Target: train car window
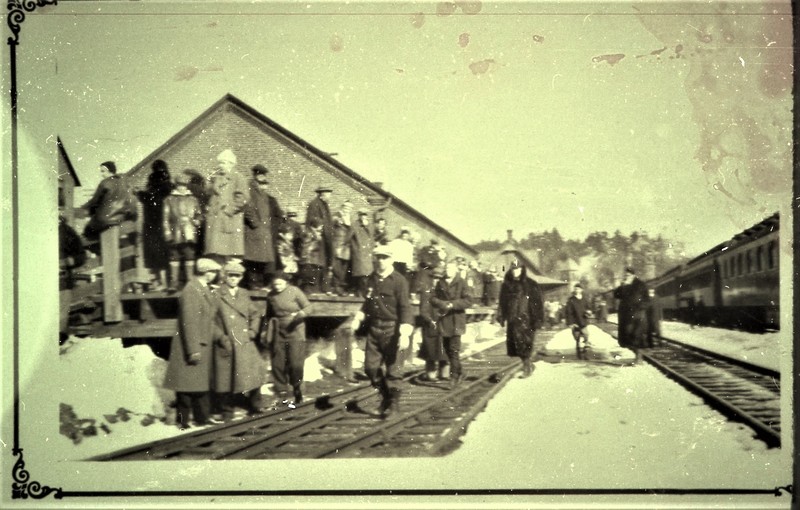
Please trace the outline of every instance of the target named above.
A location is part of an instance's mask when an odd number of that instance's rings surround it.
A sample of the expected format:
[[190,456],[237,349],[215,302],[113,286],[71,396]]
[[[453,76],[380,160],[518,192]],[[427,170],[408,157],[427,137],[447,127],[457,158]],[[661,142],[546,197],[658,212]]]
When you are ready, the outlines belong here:
[[752,250],[747,250],[747,251],[745,255],[746,263],[746,273],[749,274],[751,273],[753,269],[752,260]]
[[759,246],[756,250],[755,265],[755,270],[760,272],[763,268],[763,246]]
[[744,262],[743,255],[744,254],[740,253],[737,258],[737,262],[738,270],[737,274],[740,276],[744,274]]

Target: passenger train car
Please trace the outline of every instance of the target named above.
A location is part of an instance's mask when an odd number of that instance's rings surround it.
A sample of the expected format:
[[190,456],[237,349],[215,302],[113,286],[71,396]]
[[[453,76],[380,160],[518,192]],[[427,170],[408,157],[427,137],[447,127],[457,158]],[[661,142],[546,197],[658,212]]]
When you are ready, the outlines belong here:
[[675,319],[686,322],[754,330],[779,329],[779,213],[775,214],[707,251],[683,265],[679,266],[648,282],[648,286],[656,288],[656,298],[664,314],[664,319]]

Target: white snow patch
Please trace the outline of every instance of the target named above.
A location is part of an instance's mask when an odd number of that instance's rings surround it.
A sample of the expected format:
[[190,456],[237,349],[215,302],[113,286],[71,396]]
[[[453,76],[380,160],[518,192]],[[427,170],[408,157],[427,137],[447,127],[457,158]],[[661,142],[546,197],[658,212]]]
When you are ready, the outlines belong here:
[[[587,325],[588,335],[591,346],[587,352],[589,358],[617,362],[625,362],[635,360],[637,355],[632,351],[619,346],[617,340],[613,337],[594,325]],[[545,356],[555,356],[565,358],[576,358],[575,341],[570,327],[557,332],[545,346],[544,352]]]

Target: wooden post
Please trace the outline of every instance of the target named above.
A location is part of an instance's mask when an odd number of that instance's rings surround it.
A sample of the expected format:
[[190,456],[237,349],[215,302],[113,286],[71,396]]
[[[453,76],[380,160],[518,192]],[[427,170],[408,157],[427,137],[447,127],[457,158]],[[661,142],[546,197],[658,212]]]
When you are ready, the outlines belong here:
[[103,291],[104,313],[104,322],[108,323],[115,322],[121,322],[123,318],[121,299],[120,257],[119,248],[120,226],[114,226],[107,229],[100,234],[101,250],[101,255],[103,267]]
[[352,350],[353,344],[353,335],[351,330],[352,316],[345,319],[343,323],[334,330],[332,337],[335,347],[336,358],[335,367],[335,371],[338,375],[347,380],[353,380]]

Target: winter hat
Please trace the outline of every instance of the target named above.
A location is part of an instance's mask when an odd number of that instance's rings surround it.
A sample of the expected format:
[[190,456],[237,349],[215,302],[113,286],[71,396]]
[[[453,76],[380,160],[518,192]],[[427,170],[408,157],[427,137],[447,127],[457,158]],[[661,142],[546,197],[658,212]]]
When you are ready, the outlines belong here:
[[227,262],[223,268],[223,271],[227,274],[235,273],[242,274],[244,273],[245,269],[241,263],[234,261]]
[[236,165],[237,159],[234,153],[230,149],[226,149],[219,153],[216,158],[218,162],[230,162]]
[[211,259],[205,258],[201,258],[197,260],[196,267],[197,274],[201,274],[209,272],[214,272],[218,271],[222,268],[218,263]]
[[117,169],[115,163],[112,161],[108,161],[101,163],[100,167],[101,166],[106,167],[108,171],[112,174],[116,174],[117,173]]

